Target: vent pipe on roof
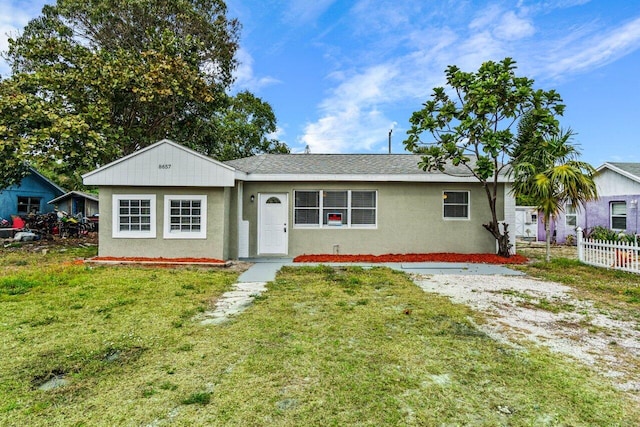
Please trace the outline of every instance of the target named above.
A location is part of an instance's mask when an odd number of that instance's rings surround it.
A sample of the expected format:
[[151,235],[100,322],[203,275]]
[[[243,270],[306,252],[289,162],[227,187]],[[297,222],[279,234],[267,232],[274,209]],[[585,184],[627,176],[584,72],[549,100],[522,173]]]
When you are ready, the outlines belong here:
[[307,144],[304,151],[304,154],[310,154],[310,148],[308,144]]
[[390,155],[392,151],[391,148],[391,138],[393,130],[394,129],[390,129],[389,131],[388,138],[388,149]]

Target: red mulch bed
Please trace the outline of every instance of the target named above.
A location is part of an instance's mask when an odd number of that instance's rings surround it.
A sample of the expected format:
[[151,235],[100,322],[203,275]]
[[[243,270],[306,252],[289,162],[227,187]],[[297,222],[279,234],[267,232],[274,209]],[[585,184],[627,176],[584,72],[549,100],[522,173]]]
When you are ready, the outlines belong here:
[[192,264],[204,263],[209,264],[225,264],[225,261],[211,258],[165,258],[161,257],[157,258],[141,257],[110,257],[104,256],[102,257],[93,257],[88,261],[99,261],[122,262],[154,263],[183,264],[187,263]]
[[293,262],[324,262],[337,263],[356,262],[379,263],[424,262],[446,262],[469,263],[502,264],[524,264],[529,260],[521,255],[513,255],[509,258],[505,258],[494,254],[470,254],[448,253],[428,253],[426,254],[396,254],[374,255],[333,255],[329,254],[307,255],[301,255],[295,258]]

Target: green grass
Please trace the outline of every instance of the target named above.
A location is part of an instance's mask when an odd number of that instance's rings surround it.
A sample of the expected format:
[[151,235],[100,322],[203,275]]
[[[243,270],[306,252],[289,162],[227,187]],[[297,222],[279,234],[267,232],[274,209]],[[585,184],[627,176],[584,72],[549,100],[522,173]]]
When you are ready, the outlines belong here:
[[532,276],[568,285],[575,289],[574,293],[579,297],[585,299],[590,299],[604,309],[609,309],[623,312],[623,317],[640,319],[640,275],[616,270],[599,268],[583,264],[576,259],[572,259],[561,256],[554,256],[549,263],[544,262],[542,253],[524,250],[518,252],[531,258],[532,262],[528,265],[514,267]]
[[[235,274],[219,270],[88,267],[64,264],[60,254],[23,255],[26,265],[0,255],[4,278],[19,278],[32,282],[25,292],[0,295],[0,332],[3,336],[0,362],[0,425],[273,425],[277,426],[408,425],[635,425],[640,413],[632,401],[587,369],[539,348],[515,349],[493,340],[474,326],[482,320],[464,306],[451,304],[448,299],[421,291],[402,274],[384,268],[335,270],[325,267],[284,269],[252,307],[232,320],[217,326],[201,326],[193,317],[212,304],[234,281]],[[51,377],[64,375],[69,385],[48,392],[36,387]]]

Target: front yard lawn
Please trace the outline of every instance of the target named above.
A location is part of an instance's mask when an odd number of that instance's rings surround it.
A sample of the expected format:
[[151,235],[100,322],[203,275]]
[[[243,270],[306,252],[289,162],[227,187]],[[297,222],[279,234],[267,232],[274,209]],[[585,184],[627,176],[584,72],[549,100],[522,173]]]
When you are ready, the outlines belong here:
[[[0,425],[274,425],[278,426],[341,425],[636,425],[640,412],[634,402],[589,370],[539,348],[515,348],[492,339],[474,326],[483,320],[464,306],[451,304],[447,298],[423,292],[403,274],[382,268],[286,268],[249,309],[225,324],[202,326],[197,314],[213,306],[216,299],[235,282],[236,273],[223,270],[126,267],[88,267],[70,262],[75,254],[0,254],[0,334]],[[61,377],[67,384],[47,391],[38,388],[53,377]]]

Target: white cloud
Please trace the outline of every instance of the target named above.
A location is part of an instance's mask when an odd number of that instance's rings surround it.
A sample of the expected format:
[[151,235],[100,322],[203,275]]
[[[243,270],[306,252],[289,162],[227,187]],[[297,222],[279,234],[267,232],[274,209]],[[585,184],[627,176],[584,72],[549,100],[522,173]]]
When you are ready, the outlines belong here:
[[313,153],[325,153],[367,151],[375,149],[375,144],[383,141],[392,121],[385,116],[376,106],[397,99],[398,94],[394,89],[392,82],[399,72],[390,65],[380,65],[368,69],[361,73],[355,74],[347,78],[333,90],[331,95],[319,105],[322,117],[314,123],[308,123],[300,140],[303,145],[308,145]]
[[494,35],[500,39],[509,41],[510,40],[515,40],[527,37],[532,35],[535,33],[535,29],[533,25],[529,20],[519,17],[512,11],[509,11],[503,14],[497,27],[494,31]]
[[237,51],[236,57],[238,60],[239,64],[234,73],[236,79],[234,85],[234,90],[248,90],[252,92],[256,92],[267,86],[280,83],[278,79],[268,76],[256,77],[254,73],[253,66],[254,61],[249,52],[242,48]]
[[547,62],[546,72],[552,77],[558,77],[567,73],[577,73],[597,68],[610,63],[631,52],[640,48],[640,18],[636,18],[622,26],[604,33],[591,34],[576,40],[575,34],[569,34],[572,43],[559,42],[567,48],[560,50],[555,50],[550,52]]

